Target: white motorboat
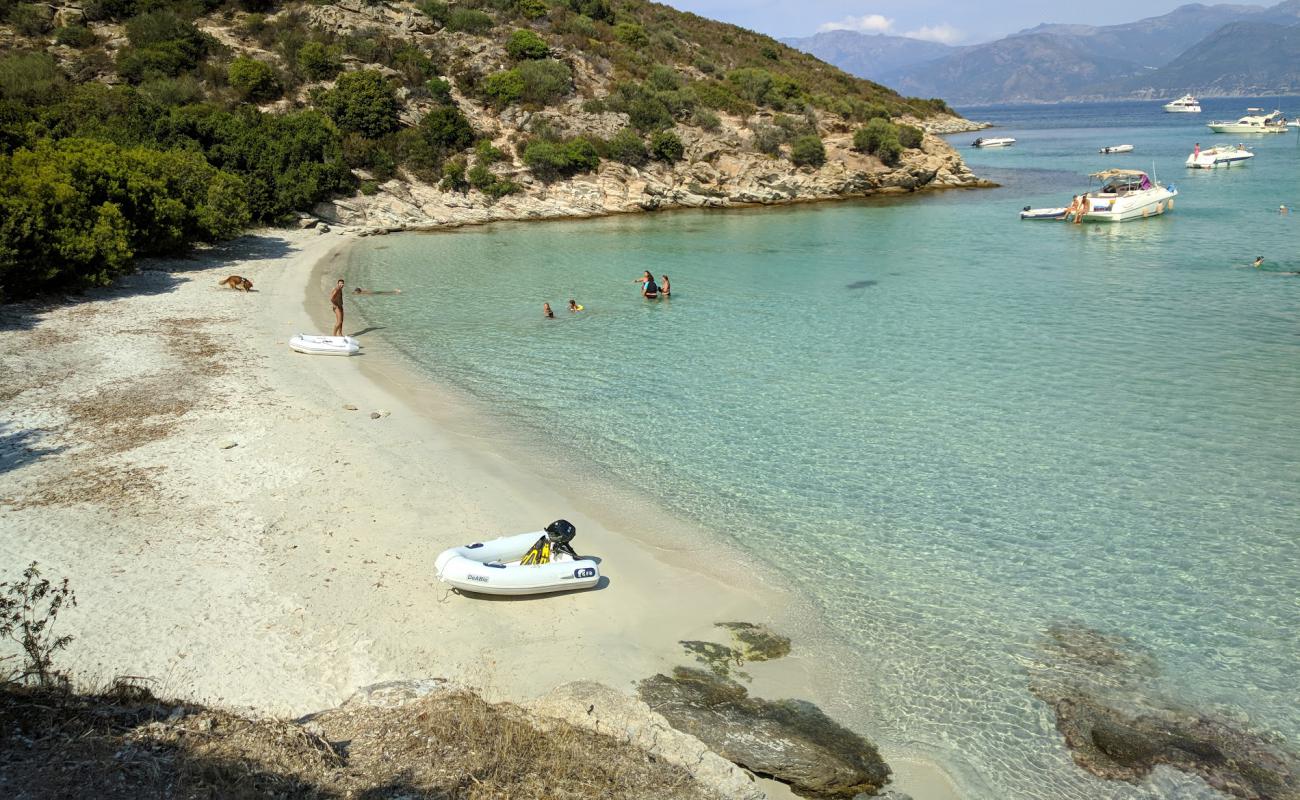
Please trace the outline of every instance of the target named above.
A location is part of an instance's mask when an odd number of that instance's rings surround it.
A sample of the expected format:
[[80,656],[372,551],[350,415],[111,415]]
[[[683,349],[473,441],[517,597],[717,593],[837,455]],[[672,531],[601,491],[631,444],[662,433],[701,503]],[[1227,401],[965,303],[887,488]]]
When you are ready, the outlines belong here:
[[1086,193],[1076,200],[1069,210],[1075,221],[1120,222],[1160,215],[1173,208],[1173,198],[1177,196],[1177,190],[1172,186],[1167,187],[1153,181],[1143,171],[1127,169],[1111,169],[1093,174],[1092,178],[1100,182],[1100,188]]
[[1009,137],[979,137],[971,145],[972,147],[983,148],[1002,147],[1009,146],[1015,143],[1016,139]]
[[1300,128],[1300,119],[1292,119],[1286,124],[1290,127]]
[[1198,100],[1191,94],[1187,94],[1164,105],[1163,108],[1165,112],[1174,113],[1200,113],[1202,110]]
[[1254,157],[1254,153],[1239,145],[1223,145],[1209,148],[1189,155],[1185,163],[1187,167],[1207,169],[1230,166],[1243,163]]
[[360,349],[360,342],[355,338],[348,336],[329,336],[309,335],[300,333],[290,338],[289,345],[295,352],[317,355],[334,355],[349,356],[358,353]]
[[[1245,115],[1234,122],[1228,121],[1213,121],[1207,124],[1210,130],[1216,133],[1248,134],[1267,133],[1281,133],[1287,130],[1287,120],[1277,109],[1267,114],[1258,113]],[[1254,112],[1260,109],[1249,109]]]
[[460,590],[484,594],[505,595],[529,595],[592,588],[600,582],[598,561],[577,556],[568,545],[574,532],[571,524],[558,519],[543,531],[515,535],[444,550],[434,561],[437,579]]
[[1101,148],[1099,152],[1102,154],[1113,154],[1128,153],[1134,151],[1134,146],[1129,144],[1122,144],[1124,145],[1110,146]]
[[1069,210],[1067,207],[1047,208],[1043,208],[1035,209],[1027,206],[1022,209],[1019,216],[1021,220],[1063,220]]

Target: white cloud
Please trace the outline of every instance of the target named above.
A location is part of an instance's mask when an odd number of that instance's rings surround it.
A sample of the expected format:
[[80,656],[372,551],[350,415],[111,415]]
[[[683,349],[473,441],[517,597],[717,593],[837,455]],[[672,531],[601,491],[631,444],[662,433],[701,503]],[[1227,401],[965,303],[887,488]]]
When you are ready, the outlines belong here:
[[868,14],[858,17],[847,17],[838,22],[829,22],[821,25],[818,30],[822,32],[837,30],[847,30],[868,33],[886,33],[892,28],[894,20],[879,14]]
[[923,26],[916,30],[902,34],[907,37],[946,44],[953,44],[963,38],[964,34],[959,30],[947,24],[941,24],[933,26]]

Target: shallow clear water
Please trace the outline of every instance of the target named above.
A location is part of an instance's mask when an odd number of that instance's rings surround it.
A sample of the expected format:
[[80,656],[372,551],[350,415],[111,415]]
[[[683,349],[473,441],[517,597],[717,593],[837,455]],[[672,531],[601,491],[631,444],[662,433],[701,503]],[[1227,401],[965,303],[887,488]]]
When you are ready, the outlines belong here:
[[[785,209],[671,213],[574,222],[522,224],[366,240],[350,256],[350,284],[406,290],[400,297],[361,298],[362,313],[430,375],[468,390],[564,452],[639,488],[771,561],[818,604],[847,653],[837,711],[881,741],[928,754],[949,765],[972,798],[1187,797],[1187,787],[1164,776],[1139,788],[1096,781],[1069,762],[1047,708],[1027,693],[1028,669],[1045,626],[1067,619],[1132,637],[1153,651],[1163,668],[1162,689],[1200,706],[1233,712],[1300,745],[1300,710],[1295,702],[1300,646],[1300,277],[1278,273],[1300,271],[1300,215],[1279,215],[1278,204],[1300,205],[1300,141],[1295,133],[1250,139],[1258,155],[1248,167],[1196,172],[1181,167],[1194,142],[1214,143],[1203,122],[1272,101],[1208,101],[1202,115],[1163,115],[1158,103],[981,109],[970,116],[1001,122],[1019,145],[999,151],[962,150],[976,171],[1004,183],[1001,189]],[[1176,210],[1162,218],[1110,226],[1018,221],[1022,205],[1064,205],[1096,169],[1117,165],[1153,168],[1179,187]],[[637,297],[633,280],[644,269],[671,275],[674,298],[651,304]],[[1130,156],[1099,156],[1098,147],[1134,143]],[[571,296],[589,309],[576,317],[563,309]],[[1256,254],[1267,258],[1268,272],[1247,267]],[[556,321],[542,320],[542,301],[556,308]]]

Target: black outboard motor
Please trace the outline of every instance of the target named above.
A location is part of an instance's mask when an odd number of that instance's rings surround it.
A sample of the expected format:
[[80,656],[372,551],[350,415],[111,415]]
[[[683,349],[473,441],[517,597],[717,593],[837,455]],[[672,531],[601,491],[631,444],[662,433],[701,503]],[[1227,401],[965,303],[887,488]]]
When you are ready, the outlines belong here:
[[574,525],[566,520],[560,519],[549,524],[544,529],[553,551],[558,551],[566,553],[576,559],[580,557],[569,544],[577,533]]

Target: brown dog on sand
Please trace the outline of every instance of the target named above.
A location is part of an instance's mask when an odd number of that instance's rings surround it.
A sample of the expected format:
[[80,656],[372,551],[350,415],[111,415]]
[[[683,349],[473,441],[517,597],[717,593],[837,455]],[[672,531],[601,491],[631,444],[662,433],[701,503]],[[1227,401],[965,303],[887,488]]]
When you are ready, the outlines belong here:
[[253,283],[249,280],[238,275],[232,275],[218,283],[221,285],[247,292],[253,288]]

